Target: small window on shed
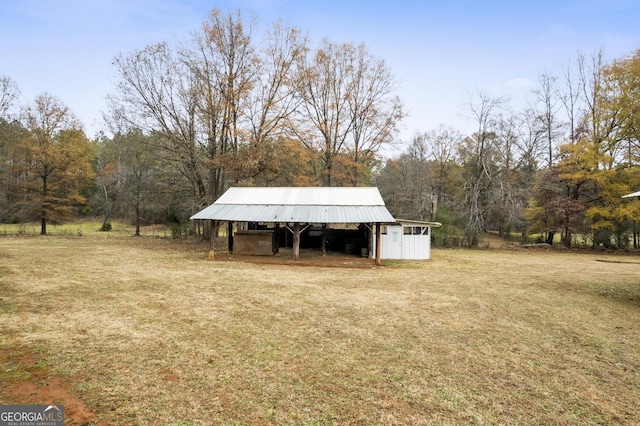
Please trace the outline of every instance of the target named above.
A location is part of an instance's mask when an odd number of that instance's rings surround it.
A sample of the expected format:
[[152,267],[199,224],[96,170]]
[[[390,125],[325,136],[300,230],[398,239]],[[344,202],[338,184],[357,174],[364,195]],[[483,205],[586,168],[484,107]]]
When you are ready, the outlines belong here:
[[408,227],[403,227],[403,231],[404,235],[412,235],[412,227],[410,227],[406,226]]
[[414,227],[413,231],[413,235],[429,235],[429,227],[423,226],[419,227]]

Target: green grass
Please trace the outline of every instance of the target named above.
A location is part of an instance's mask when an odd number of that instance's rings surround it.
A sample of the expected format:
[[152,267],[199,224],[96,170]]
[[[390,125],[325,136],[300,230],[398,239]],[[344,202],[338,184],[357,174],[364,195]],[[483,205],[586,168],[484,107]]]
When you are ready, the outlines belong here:
[[[519,250],[432,250],[432,261],[329,267],[317,266],[310,258],[301,266],[247,261],[219,254],[214,261],[207,260],[208,244],[189,241],[115,236],[105,239],[86,234],[81,238],[0,236],[0,350],[38,350],[41,364],[53,375],[64,378],[97,415],[116,425],[143,424],[319,424],[403,425],[408,424],[635,424],[640,416],[640,278],[638,257],[605,254]],[[24,378],[0,375],[0,404],[11,387]]]
[[[53,236],[91,236],[95,237],[130,236],[135,233],[135,225],[120,221],[112,221],[112,231],[105,232],[100,230],[101,222],[93,220],[78,220],[58,225],[47,224],[47,234]],[[41,231],[41,226],[39,222],[28,222],[30,223],[10,224],[0,224],[0,235],[39,235]],[[141,226],[141,236],[164,237],[171,237],[171,231],[164,225]]]

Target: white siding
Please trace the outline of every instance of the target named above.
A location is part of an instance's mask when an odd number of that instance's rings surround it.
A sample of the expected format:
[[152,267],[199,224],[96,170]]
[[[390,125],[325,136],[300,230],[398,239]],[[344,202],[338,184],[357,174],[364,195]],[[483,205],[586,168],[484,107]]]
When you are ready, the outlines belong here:
[[403,235],[402,246],[402,259],[430,259],[430,241],[428,235]]
[[386,233],[381,235],[381,259],[396,259],[419,260],[430,259],[430,226],[396,225],[388,225],[386,228]]

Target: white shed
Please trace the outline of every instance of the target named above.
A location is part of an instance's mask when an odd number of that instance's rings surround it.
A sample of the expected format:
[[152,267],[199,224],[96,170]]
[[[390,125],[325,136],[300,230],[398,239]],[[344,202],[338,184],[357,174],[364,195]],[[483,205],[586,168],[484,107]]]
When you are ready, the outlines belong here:
[[382,229],[381,236],[381,259],[394,259],[421,260],[430,259],[431,239],[431,228],[439,227],[442,225],[437,222],[430,222],[396,219],[396,223],[392,224],[388,224]]

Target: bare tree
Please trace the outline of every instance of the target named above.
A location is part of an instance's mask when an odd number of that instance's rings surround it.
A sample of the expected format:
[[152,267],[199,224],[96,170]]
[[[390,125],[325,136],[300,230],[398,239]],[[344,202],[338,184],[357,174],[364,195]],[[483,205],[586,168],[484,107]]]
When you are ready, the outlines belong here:
[[20,94],[17,84],[8,77],[4,76],[0,76],[0,118],[8,121],[9,112],[14,108]]
[[490,193],[495,178],[494,161],[495,150],[493,145],[495,138],[494,120],[496,112],[503,107],[506,101],[504,97],[492,97],[477,90],[475,97],[471,97],[468,105],[477,125],[477,130],[475,134],[464,141],[462,148],[464,155],[462,159],[465,170],[464,197],[464,203],[467,209],[467,224],[466,231],[471,245],[477,245],[480,233],[486,231],[486,223],[488,208],[491,202]]
[[430,174],[429,151],[430,133],[416,133],[412,139],[407,151],[406,155],[403,159],[406,169],[406,179],[405,181],[407,196],[411,203],[411,218],[415,218],[421,220],[427,219],[434,220],[437,209],[437,195],[434,189]]
[[[364,45],[358,45],[350,59],[352,64],[350,68],[352,75],[348,88],[348,102],[351,125],[351,140],[348,146],[349,153],[356,169],[361,165],[367,166],[366,162],[371,160],[382,146],[391,144],[398,131],[398,124],[405,116],[402,103],[398,97],[394,95],[396,88],[395,82],[390,70],[386,66],[383,60],[377,59],[367,52]],[[353,174],[352,186],[358,184],[358,173]]]
[[536,98],[536,103],[539,107],[537,115],[541,126],[541,130],[545,138],[547,150],[547,166],[550,167],[553,165],[553,161],[556,148],[556,141],[559,135],[559,130],[561,126],[557,117],[558,108],[558,103],[556,85],[556,77],[546,72],[539,76],[539,88],[534,91]]
[[[455,129],[444,126],[440,126],[438,129],[429,133],[429,159],[431,164],[430,171],[430,175],[433,182],[433,189],[436,196],[436,200],[438,204],[443,204],[452,207],[454,188],[458,188],[457,175],[456,171],[459,165],[458,147],[460,146],[463,139],[462,134]],[[434,209],[434,214],[432,219],[434,219],[438,209]]]
[[18,110],[18,100],[20,92],[16,83],[8,77],[0,77],[0,220],[4,220],[10,218],[15,221],[17,209],[16,204],[17,199],[15,189],[20,178],[19,174],[15,172],[17,153],[19,149],[19,142],[24,129],[21,123],[16,119]]
[[524,213],[530,194],[530,183],[533,179],[536,170],[532,152],[531,142],[523,137],[523,127],[526,122],[521,114],[508,113],[496,116],[495,131],[496,135],[495,140],[496,147],[495,151],[496,173],[493,182],[493,201],[491,205],[492,226],[498,229],[500,233],[515,231],[524,231]]
[[615,133],[622,123],[622,117],[616,109],[608,108],[611,102],[608,82],[605,76],[605,66],[603,50],[599,50],[591,55],[589,61],[581,54],[578,59],[580,86],[585,107],[584,118],[584,126],[593,145],[599,151],[607,154],[610,160],[604,167],[609,168],[613,167],[619,146]]
[[297,76],[299,87],[297,93],[299,97],[300,107],[294,122],[289,126],[296,138],[312,152],[318,152],[322,153],[321,178],[324,186],[331,186],[333,174],[334,159],[344,148],[351,129],[347,96],[349,65],[348,56],[353,50],[353,46],[334,44],[325,39],[317,50],[311,54],[311,58],[300,58],[297,70]]
[[244,19],[239,11],[234,14],[224,14],[215,8],[209,15],[209,20],[203,24],[201,32],[194,37],[194,48],[183,49],[183,60],[196,78],[196,93],[198,97],[198,112],[205,136],[209,168],[210,197],[215,199],[223,192],[226,178],[237,182],[242,179],[245,169],[238,156],[242,144],[247,138],[247,131],[241,124],[251,91],[256,83],[257,64],[258,60],[253,43],[253,33],[257,25],[254,18]]
[[[348,157],[351,167],[356,166],[378,150],[384,144],[391,143],[399,122],[404,114],[399,99],[393,95],[395,87],[391,74],[383,62],[370,55],[362,44],[356,47],[350,44],[335,44],[325,39],[311,57],[301,58],[297,70],[300,106],[295,120],[290,127],[296,137],[310,150],[322,153],[322,181],[325,186],[335,185],[337,178],[336,161]],[[355,184],[358,180],[357,175],[344,178]]]
[[127,120],[127,128],[139,128],[148,133],[156,131],[164,136],[159,147],[164,149],[176,168],[191,182],[194,203],[197,207],[211,202],[220,196],[229,183],[246,183],[267,170],[276,173],[277,165],[268,163],[275,160],[273,149],[282,132],[282,124],[295,108],[293,94],[297,88],[293,70],[297,58],[306,51],[306,40],[299,31],[276,23],[267,35],[264,49],[257,51],[253,37],[257,24],[254,18],[246,19],[239,13],[225,14],[216,9],[211,12],[208,19],[196,33],[175,52],[165,42],[153,45],[127,55],[119,55],[114,62],[120,76],[116,94],[110,97],[111,115]]
[[96,185],[97,189],[94,195],[94,204],[102,216],[101,231],[110,231],[110,218],[119,206],[120,202],[126,190],[128,178],[124,164],[126,154],[125,154],[123,144],[117,143],[124,138],[118,138],[118,135],[112,139],[101,133],[95,142],[97,149],[97,154],[95,165],[97,174],[96,179]]
[[518,142],[520,146],[519,147],[523,154],[523,161],[530,169],[537,169],[539,160],[549,162],[548,150],[549,146],[547,143],[548,134],[541,125],[539,113],[533,108],[527,108],[520,116],[520,125]]
[[159,43],[131,53],[127,55],[120,55],[113,61],[120,75],[120,80],[116,85],[117,93],[108,98],[112,113],[127,121],[130,128],[139,128],[148,132],[157,131],[163,135],[166,143],[157,147],[166,150],[178,170],[188,179],[192,187],[192,195],[196,204],[206,197],[206,186],[203,174],[203,161],[197,137],[197,128],[196,113],[197,99],[193,84],[194,75],[182,66],[166,43]]
[[580,95],[582,91],[581,86],[580,88],[581,81],[575,77],[574,72],[571,67],[571,63],[569,63],[566,68],[564,75],[565,90],[561,94],[559,91],[559,97],[564,107],[569,127],[569,138],[573,144],[576,139],[577,128],[578,124]]
[[277,162],[277,151],[281,149],[279,142],[283,134],[283,125],[297,107],[297,100],[294,95],[298,87],[294,75],[294,69],[299,57],[305,54],[308,49],[308,41],[299,29],[284,26],[281,22],[276,22],[267,34],[267,44],[256,61],[257,69],[255,83],[249,97],[246,112],[249,128],[248,161],[244,162],[252,167],[244,173],[254,179],[262,174],[267,178],[279,174],[281,166]]

